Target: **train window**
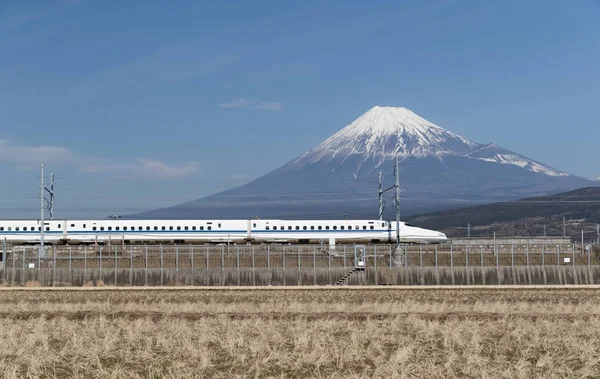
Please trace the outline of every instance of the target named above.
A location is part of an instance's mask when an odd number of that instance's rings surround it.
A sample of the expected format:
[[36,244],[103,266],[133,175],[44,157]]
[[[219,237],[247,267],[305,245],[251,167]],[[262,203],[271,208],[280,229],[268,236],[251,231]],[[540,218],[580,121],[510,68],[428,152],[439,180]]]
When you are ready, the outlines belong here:
[[192,230],[196,231],[194,230],[196,230],[196,226],[192,226]]
[[173,227],[171,226],[170,225],[169,230],[173,230]]
[[303,230],[306,230],[307,228],[307,226],[303,226]]
[[352,228],[352,226],[348,226],[348,230],[351,230]]
[[298,226],[297,225],[295,229],[298,230],[301,228]]
[[204,230],[204,226],[200,226],[200,230]]
[[117,226],[116,228],[115,226],[115,230],[118,231],[120,230],[120,227]]
[[219,223],[218,226],[218,228],[221,228],[221,223]]
[[292,230],[292,226],[288,226],[288,230]]
[[253,223],[253,228],[256,228],[256,223]]
[[284,230],[286,228],[282,226],[281,225],[280,230]]
[[[124,229],[122,230],[127,231],[127,227],[126,226],[122,228]],[[118,228],[117,229],[118,231]]]
[[107,228],[110,232],[112,229],[112,227],[110,226]]
[[179,227],[178,225],[177,230],[180,231],[181,229],[180,225]]
[[385,227],[385,223],[382,223],[382,227]]
[[94,226],[92,229],[94,230],[92,231],[96,231],[97,229],[98,228]]
[[337,228],[337,226],[333,226],[333,230],[336,230]]
[[86,228],[86,224],[84,224],[82,225],[84,229]]
[[50,231],[50,227],[46,227],[46,231]]
[[102,226],[100,228],[101,231],[104,231],[105,228]]
[[269,230],[269,226],[266,226],[266,230]]
[[318,226],[318,230],[322,230],[322,226]]
[[346,228],[343,226],[341,226],[340,229],[343,230]]
[[363,230],[366,230],[367,228],[367,227],[363,225]]
[[16,226],[15,231],[19,231],[20,229],[21,228],[17,227]]
[[74,227],[75,227],[75,224],[72,224],[69,226]]
[[325,226],[325,229],[328,230],[331,228],[329,226]]
[[135,230],[135,227],[133,226],[129,229],[133,231]]
[[372,226],[371,224],[370,229],[373,230],[374,228],[373,224]]
[[0,227],[0,231],[4,231],[4,227]]
[[208,225],[207,230],[211,230],[212,228],[213,227],[209,226]]
[[161,230],[166,230],[166,228],[167,227],[163,226],[162,225]]
[[61,224],[58,224],[58,228],[60,229],[61,228]]
[[355,226],[355,229],[358,230],[359,228],[359,226]]
[[188,226],[186,226],[185,225],[184,230],[188,231],[186,230],[189,230]]
[[277,230],[277,226],[275,226],[274,225],[273,230]]
[[[138,228],[139,231],[142,231],[143,229],[142,225],[141,227],[140,225]],[[148,228],[149,230],[149,227]]]
[[8,227],[8,231],[11,231],[12,229],[12,227]]
[[314,226],[311,226],[310,229],[313,230],[315,229]]
[[158,228],[157,226],[154,226],[154,229],[155,231],[159,229]]

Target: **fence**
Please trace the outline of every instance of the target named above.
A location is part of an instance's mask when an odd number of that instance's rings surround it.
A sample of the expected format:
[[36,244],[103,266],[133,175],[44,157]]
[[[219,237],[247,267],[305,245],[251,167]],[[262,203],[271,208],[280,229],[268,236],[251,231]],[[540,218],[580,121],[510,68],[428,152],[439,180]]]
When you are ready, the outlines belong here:
[[[107,246],[47,246],[43,252],[36,246],[6,246],[2,253],[4,265],[0,278],[6,283],[23,284],[29,281],[38,281],[44,285],[82,285],[89,282],[119,285],[157,285],[180,284],[218,285],[361,284],[422,284],[433,280],[437,285],[448,272],[452,278],[448,280],[455,284],[457,275],[466,271],[466,282],[473,282],[474,278],[496,270],[497,278],[486,282],[502,282],[499,273],[517,269],[525,272],[530,268],[547,272],[591,272],[600,268],[600,246],[595,244],[560,243],[556,244],[449,244],[439,245],[406,245],[395,251],[394,245],[338,245],[334,250],[325,245],[129,245]],[[357,270],[359,260],[364,261],[365,270]],[[405,276],[416,272],[419,278],[406,279]],[[594,282],[593,276],[586,274],[586,282]],[[359,256],[362,249],[364,257]]]

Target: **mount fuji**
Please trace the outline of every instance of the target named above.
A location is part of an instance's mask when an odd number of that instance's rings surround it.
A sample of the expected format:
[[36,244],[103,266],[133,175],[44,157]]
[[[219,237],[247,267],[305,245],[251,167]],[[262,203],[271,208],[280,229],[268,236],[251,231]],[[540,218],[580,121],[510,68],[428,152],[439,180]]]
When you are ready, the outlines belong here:
[[[392,172],[395,158],[399,157],[403,212],[410,213],[551,194],[591,185],[592,181],[572,175],[493,144],[480,144],[439,127],[405,108],[375,106],[350,124],[311,150],[273,171],[247,184],[191,202],[136,215],[136,217],[161,218],[261,218],[274,217],[297,218],[334,218],[348,213],[348,217],[377,217],[378,172],[382,171],[385,175],[384,187],[389,187],[393,182]],[[388,200],[388,210],[392,211],[392,203]]]

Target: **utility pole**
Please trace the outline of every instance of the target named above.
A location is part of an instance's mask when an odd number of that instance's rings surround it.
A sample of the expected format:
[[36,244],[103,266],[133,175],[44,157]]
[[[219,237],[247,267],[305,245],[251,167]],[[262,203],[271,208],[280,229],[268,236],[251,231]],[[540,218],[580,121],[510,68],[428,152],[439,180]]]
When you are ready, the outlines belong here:
[[546,226],[545,224],[543,228],[544,228],[543,236],[546,237],[547,235],[546,230]]
[[469,222],[467,228],[468,228],[467,232],[468,230],[468,237],[470,240],[471,236],[471,226]]
[[397,246],[401,245],[400,244],[400,191],[399,168],[399,161],[396,155],[395,166],[395,197],[396,219],[396,234]]
[[44,236],[45,226],[44,221],[45,205],[45,201],[44,170],[44,165],[42,162],[41,167],[41,179],[40,196],[41,206],[40,229],[40,246],[39,255],[41,256],[45,254],[44,245]]
[[600,224],[597,224],[597,239],[596,243],[599,244],[600,244]]
[[383,192],[384,192],[382,188],[383,180],[383,174],[380,170],[379,175],[379,189],[378,193],[379,207],[379,220],[383,220]]
[[563,217],[563,238],[567,237],[566,236],[566,220],[564,215]]

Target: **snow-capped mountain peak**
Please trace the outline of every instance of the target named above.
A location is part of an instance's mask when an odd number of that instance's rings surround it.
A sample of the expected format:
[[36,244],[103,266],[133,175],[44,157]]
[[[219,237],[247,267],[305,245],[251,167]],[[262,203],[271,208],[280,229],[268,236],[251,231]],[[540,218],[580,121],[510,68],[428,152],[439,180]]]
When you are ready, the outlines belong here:
[[[568,176],[568,174],[505,149],[495,144],[479,144],[442,128],[430,122],[404,107],[387,107],[375,106],[344,128],[291,163],[291,167],[320,162],[338,161],[342,163],[351,158],[357,158],[360,162],[372,161],[377,167],[387,160],[410,157],[414,158],[435,157],[442,160],[448,155],[502,164],[514,165],[530,171],[551,176]],[[354,172],[358,172],[363,165],[360,163]]]
[[353,122],[313,149],[301,156],[297,161],[306,161],[315,162],[329,158],[345,158],[355,155],[360,155],[365,159],[386,160],[398,156],[402,157],[409,156],[421,157],[429,155],[439,155],[459,153],[465,154],[473,150],[478,144],[444,129],[424,119],[408,109],[401,107],[385,107],[375,106]]

